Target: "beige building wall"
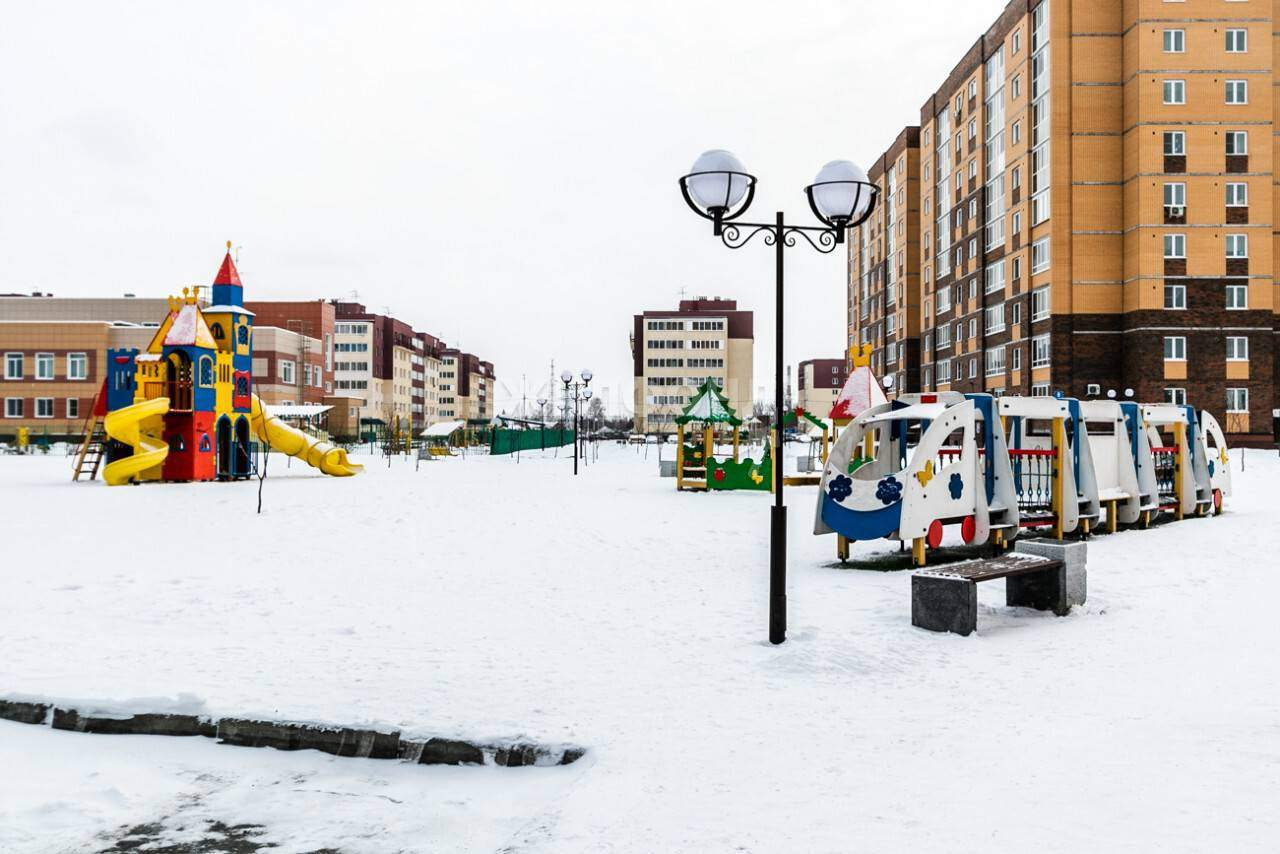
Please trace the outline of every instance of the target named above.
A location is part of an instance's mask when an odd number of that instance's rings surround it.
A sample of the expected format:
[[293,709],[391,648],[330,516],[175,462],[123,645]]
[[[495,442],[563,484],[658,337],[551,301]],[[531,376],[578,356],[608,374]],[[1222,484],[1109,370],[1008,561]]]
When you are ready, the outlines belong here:
[[80,436],[106,375],[107,349],[144,349],[155,335],[157,329],[133,325],[117,326],[106,322],[72,320],[68,321],[0,321],[0,407],[0,439],[12,440],[19,427],[28,427],[32,435]]

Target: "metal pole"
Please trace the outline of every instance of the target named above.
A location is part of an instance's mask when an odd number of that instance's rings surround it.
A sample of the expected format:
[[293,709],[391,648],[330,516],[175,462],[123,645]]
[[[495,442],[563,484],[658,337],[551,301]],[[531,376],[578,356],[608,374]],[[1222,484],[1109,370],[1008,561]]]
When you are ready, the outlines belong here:
[[775,503],[771,511],[769,633],[769,639],[772,644],[782,644],[786,638],[786,510],[784,502],[784,477],[785,471],[783,425],[784,397],[784,227],[783,212],[778,212],[776,218],[775,246],[776,266],[776,349],[775,372],[775,422],[778,447],[774,449],[776,464]]
[[574,476],[578,475],[578,453],[579,431],[579,420],[578,391],[575,383],[574,393]]

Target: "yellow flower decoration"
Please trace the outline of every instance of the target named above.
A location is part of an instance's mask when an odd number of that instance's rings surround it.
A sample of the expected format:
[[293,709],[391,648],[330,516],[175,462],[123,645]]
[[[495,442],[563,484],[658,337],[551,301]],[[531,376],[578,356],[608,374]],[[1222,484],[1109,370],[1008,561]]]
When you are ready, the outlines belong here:
[[934,465],[932,460],[928,460],[925,464],[921,471],[917,472],[915,475],[922,487],[926,486],[933,479],[934,473]]

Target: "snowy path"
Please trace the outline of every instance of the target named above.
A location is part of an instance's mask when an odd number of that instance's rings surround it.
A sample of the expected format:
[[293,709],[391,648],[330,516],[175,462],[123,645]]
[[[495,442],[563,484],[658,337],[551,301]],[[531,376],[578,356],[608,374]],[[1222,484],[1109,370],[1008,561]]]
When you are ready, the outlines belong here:
[[[127,707],[133,698],[195,695],[208,713],[394,726],[414,734],[490,739],[523,735],[592,749],[577,784],[532,810],[509,844],[512,851],[749,852],[1012,848],[1058,851],[1272,851],[1280,845],[1280,663],[1273,609],[1280,582],[1271,565],[1280,546],[1280,466],[1273,455],[1252,451],[1228,515],[1090,541],[1089,604],[1066,618],[1003,608],[1000,583],[980,587],[979,634],[966,639],[911,628],[908,574],[833,569],[834,542],[811,536],[813,488],[790,490],[791,641],[778,649],[765,643],[768,495],[680,495],[631,449],[609,447],[575,482],[565,460],[468,458],[422,465],[375,463],[358,479],[328,480],[297,466],[268,481],[264,516],[253,515],[255,484],[107,488],[66,483],[65,459],[0,459],[0,517],[12,523],[0,586],[0,696],[17,693]],[[0,728],[0,748],[41,774],[33,736],[13,736],[15,725]],[[388,851],[374,838],[344,843],[343,851]],[[230,764],[245,751],[210,747]],[[481,840],[457,850],[496,850]]]

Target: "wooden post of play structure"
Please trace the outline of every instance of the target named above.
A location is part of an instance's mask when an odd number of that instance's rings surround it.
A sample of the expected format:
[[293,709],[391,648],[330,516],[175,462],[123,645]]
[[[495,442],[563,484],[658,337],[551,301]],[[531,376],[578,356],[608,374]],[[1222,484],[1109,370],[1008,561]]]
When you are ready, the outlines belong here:
[[1179,521],[1184,519],[1183,502],[1183,480],[1182,476],[1184,461],[1187,457],[1186,450],[1186,425],[1182,423],[1173,424],[1175,453],[1173,478],[1174,482],[1175,508],[1175,519]]
[[677,491],[683,490],[684,450],[684,425],[678,422],[676,425],[677,446],[676,457],[676,475]]
[[917,537],[912,539],[912,546],[913,564],[917,567],[924,567],[926,564],[925,551],[926,540],[922,537]]
[[824,425],[822,436],[822,448],[821,461],[823,466],[825,467],[829,452],[829,428]]
[[732,425],[733,433],[733,459],[735,463],[739,462],[740,426],[736,425]]
[[711,461],[714,455],[714,429],[711,423],[704,424],[704,437],[703,464],[706,469],[705,474],[707,482],[707,488],[710,489],[710,467]]
[[1063,518],[1065,505],[1063,492],[1064,474],[1064,468],[1066,464],[1064,422],[1063,418],[1055,418],[1052,423],[1052,445],[1054,453],[1051,466],[1051,506],[1055,515],[1054,530],[1054,538],[1060,541],[1064,539],[1064,522]]
[[779,480],[782,471],[781,462],[781,457],[777,445],[777,441],[780,431],[776,428],[769,431],[771,447],[771,462],[772,468],[771,493],[776,493]]
[[849,540],[843,535],[837,534],[837,557],[842,562],[848,561],[849,556]]

